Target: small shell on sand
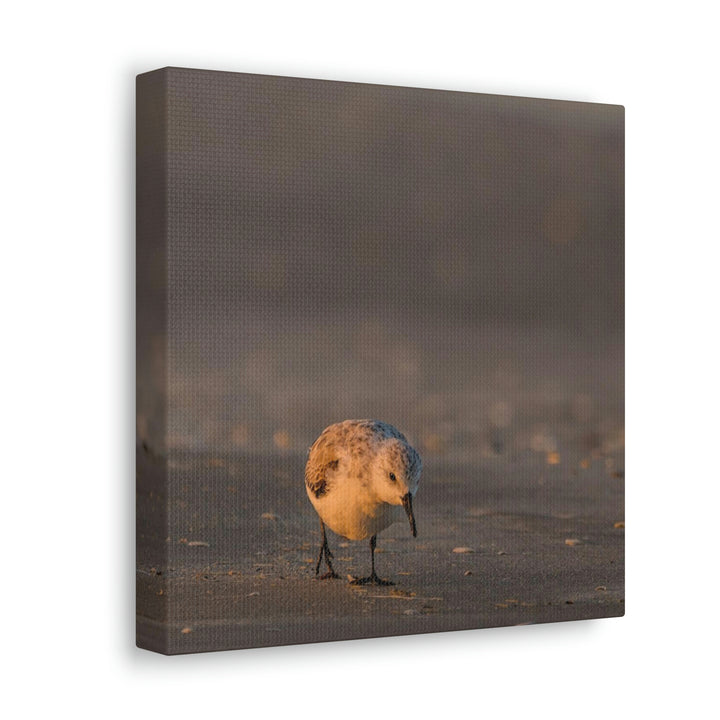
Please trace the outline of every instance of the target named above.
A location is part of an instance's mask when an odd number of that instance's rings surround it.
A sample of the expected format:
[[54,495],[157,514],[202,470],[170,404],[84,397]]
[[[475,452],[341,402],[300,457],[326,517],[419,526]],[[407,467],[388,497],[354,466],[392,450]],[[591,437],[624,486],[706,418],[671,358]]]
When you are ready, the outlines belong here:
[[469,547],[455,547],[457,548],[453,548],[452,552],[455,553],[473,553],[476,551],[475,550]]
[[565,544],[568,546],[575,546],[581,544],[581,540],[573,538],[567,538],[569,539],[565,539]]

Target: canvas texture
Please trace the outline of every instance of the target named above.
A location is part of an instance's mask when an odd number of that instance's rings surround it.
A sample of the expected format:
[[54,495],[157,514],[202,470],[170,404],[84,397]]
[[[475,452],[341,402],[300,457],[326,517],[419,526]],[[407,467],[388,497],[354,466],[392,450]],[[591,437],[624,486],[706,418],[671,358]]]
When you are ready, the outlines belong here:
[[[137,76],[137,644],[171,654],[620,616],[624,614],[624,109],[619,106],[171,68]],[[398,521],[377,532],[374,560],[378,576],[393,585],[352,584],[371,570],[370,543],[326,530],[336,579],[314,573],[322,545],[320,517],[305,482],[308,452],[326,427],[350,419],[373,419],[398,430],[423,464],[413,503],[416,538],[401,508]],[[364,455],[345,467],[346,438],[325,463],[328,494],[340,487],[339,471],[371,479]],[[401,444],[396,460],[411,476],[420,466]]]

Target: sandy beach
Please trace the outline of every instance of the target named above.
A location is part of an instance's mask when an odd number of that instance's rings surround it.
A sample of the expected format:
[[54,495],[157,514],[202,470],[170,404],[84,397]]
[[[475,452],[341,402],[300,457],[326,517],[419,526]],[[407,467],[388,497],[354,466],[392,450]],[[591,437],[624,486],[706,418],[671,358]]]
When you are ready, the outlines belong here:
[[[319,581],[313,576],[320,540],[317,518],[304,492],[302,454],[212,456],[208,454],[176,454],[170,462],[168,514],[160,510],[165,498],[160,492],[164,461],[140,450],[137,462],[146,490],[138,501],[137,644],[171,654],[608,617],[624,615],[624,476],[621,452],[595,457],[570,444],[551,456],[530,451],[511,452],[469,463],[427,457],[416,507],[418,538],[413,540],[405,523],[397,523],[378,537],[377,572],[395,583],[392,587],[350,586],[345,576],[369,571],[369,551],[366,542],[349,542],[331,533],[329,540],[341,580]],[[150,549],[163,534],[168,565]]]

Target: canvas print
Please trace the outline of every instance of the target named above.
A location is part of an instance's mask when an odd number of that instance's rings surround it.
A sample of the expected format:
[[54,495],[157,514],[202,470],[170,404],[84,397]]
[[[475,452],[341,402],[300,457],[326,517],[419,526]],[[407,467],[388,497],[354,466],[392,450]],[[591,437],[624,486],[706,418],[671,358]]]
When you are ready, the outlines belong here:
[[624,111],[621,106],[173,68],[164,68],[137,77],[137,548],[137,645],[173,654],[623,616],[624,612]]

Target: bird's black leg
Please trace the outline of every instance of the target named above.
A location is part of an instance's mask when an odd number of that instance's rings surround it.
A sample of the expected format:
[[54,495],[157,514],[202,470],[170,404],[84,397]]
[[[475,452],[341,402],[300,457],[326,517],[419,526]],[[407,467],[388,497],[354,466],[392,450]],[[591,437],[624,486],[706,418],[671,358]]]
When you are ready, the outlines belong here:
[[340,577],[335,572],[330,561],[333,555],[329,548],[327,541],[325,526],[322,520],[320,521],[322,532],[322,542],[315,570],[315,575],[318,576],[321,563],[324,555],[328,571],[318,579],[335,579]]
[[379,578],[376,573],[375,568],[374,556],[376,545],[376,535],[373,535],[370,540],[371,560],[371,576],[364,578],[356,578],[351,581],[351,584],[356,585],[371,584],[383,586],[389,586],[395,584],[390,581]]

